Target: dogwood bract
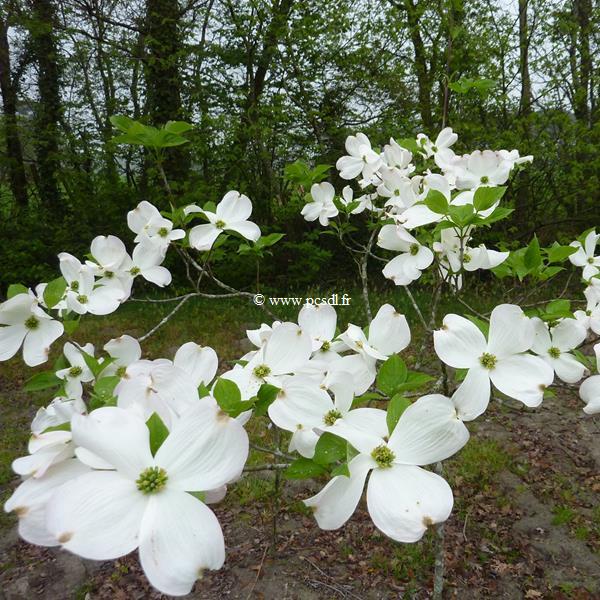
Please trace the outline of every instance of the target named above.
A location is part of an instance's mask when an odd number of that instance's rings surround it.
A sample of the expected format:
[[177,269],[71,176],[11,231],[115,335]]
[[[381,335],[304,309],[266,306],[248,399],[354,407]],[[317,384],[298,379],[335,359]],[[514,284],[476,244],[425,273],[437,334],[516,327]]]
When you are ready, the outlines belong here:
[[70,480],[52,494],[46,508],[47,529],[64,548],[87,559],[108,560],[123,556],[138,548],[142,567],[152,586],[169,595],[186,595],[205,569],[219,569],[225,558],[223,534],[215,514],[198,498],[190,493],[216,489],[240,475],[248,453],[248,438],[242,426],[209,404],[198,402],[176,423],[154,456],[151,452],[149,430],[144,421],[131,412],[115,407],[100,408],[86,416],[74,416],[72,420],[73,439],[77,446],[87,449],[115,470],[95,470]]
[[414,542],[420,539],[430,525],[447,520],[453,505],[452,491],[444,478],[420,467],[450,457],[467,443],[469,435],[467,429],[457,416],[452,402],[442,395],[429,395],[421,398],[405,410],[387,441],[386,411],[377,411],[378,419],[371,419],[369,432],[351,426],[343,418],[337,421],[326,430],[347,440],[358,453],[348,464],[349,476],[336,476],[316,495],[303,502],[312,509],[320,527],[324,529],[336,529],[342,526],[354,512],[362,494],[367,476],[371,473],[367,487],[367,506],[373,522],[383,533],[397,541]]
[[459,315],[449,314],[444,317],[442,328],[434,332],[434,345],[437,356],[446,364],[457,369],[467,369],[467,374],[452,397],[461,420],[471,420],[485,412],[490,398],[490,381],[501,392],[530,406],[538,406],[542,401],[545,389],[552,383],[554,375],[552,367],[542,359],[527,353],[534,343],[534,325],[518,306],[503,304],[496,307],[491,313],[488,340],[473,322]]

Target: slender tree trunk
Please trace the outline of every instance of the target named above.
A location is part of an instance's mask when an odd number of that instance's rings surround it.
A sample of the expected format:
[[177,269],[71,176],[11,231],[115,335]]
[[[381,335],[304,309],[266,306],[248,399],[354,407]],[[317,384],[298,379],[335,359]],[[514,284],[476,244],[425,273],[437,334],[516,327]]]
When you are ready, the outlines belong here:
[[61,197],[58,181],[60,165],[58,134],[58,125],[61,119],[62,107],[60,99],[60,74],[57,45],[54,31],[56,16],[55,7],[52,0],[32,0],[33,23],[30,32],[33,50],[38,69],[38,89],[39,99],[36,112],[35,140],[37,163],[39,174],[39,190],[42,202],[50,206],[58,206]]
[[592,5],[591,0],[574,0],[573,8],[574,18],[577,24],[578,32],[578,41],[579,69],[578,84],[575,90],[574,105],[574,110],[576,118],[583,124],[589,127],[589,120],[590,114],[588,101],[591,75],[592,71],[592,63],[590,49],[590,41],[591,31],[590,18],[592,11]]
[[[153,125],[161,125],[171,120],[184,120],[181,98],[181,81],[180,64],[182,49],[180,26],[181,13],[178,0],[146,0],[146,34],[144,38],[146,46],[146,54],[144,63],[146,86],[146,108]],[[184,148],[169,149],[164,165],[166,175],[173,187],[175,194],[179,191],[188,174],[190,162],[189,152]]]
[[6,146],[11,189],[17,209],[27,207],[28,202],[27,193],[27,184],[21,144],[18,131],[17,118],[17,93],[13,82],[10,61],[10,49],[8,39],[8,23],[0,15],[0,89],[2,97]]

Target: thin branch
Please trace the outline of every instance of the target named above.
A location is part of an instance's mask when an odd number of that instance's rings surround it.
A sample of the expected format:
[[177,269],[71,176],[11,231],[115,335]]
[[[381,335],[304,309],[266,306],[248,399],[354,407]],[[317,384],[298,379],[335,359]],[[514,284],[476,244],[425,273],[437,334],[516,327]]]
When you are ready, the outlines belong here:
[[189,299],[193,295],[188,295],[183,297],[170,313],[165,316],[160,322],[144,335],[138,338],[139,343],[144,342],[144,341],[151,336],[171,319]]

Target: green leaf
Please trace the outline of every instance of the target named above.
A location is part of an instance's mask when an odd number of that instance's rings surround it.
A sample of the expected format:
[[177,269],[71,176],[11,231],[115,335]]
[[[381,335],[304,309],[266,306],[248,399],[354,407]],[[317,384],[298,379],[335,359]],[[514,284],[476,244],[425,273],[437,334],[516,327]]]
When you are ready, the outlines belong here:
[[400,394],[397,394],[392,398],[388,404],[386,416],[386,421],[389,434],[391,435],[403,412],[412,404],[411,401]]
[[109,364],[105,362],[100,363],[98,359],[86,352],[80,348],[80,351],[83,357],[86,364],[91,371],[95,378],[100,374],[100,372]]
[[348,464],[349,463],[345,462],[339,465],[331,471],[331,475],[332,477],[341,476],[350,477],[350,473],[349,469]]
[[12,284],[8,286],[7,294],[7,298],[9,299],[19,294],[23,293],[28,294],[28,288],[21,284]]
[[136,122],[132,119],[126,116],[122,115],[115,115],[110,117],[110,121],[113,125],[116,128],[123,132],[129,131]]
[[490,208],[502,198],[507,188],[504,185],[499,187],[480,187],[475,191],[473,203],[474,207],[477,211],[484,211]]
[[416,154],[422,150],[417,143],[416,139],[410,138],[403,138],[396,140],[398,145],[414,154]]
[[547,254],[548,262],[552,263],[559,262],[563,262],[571,255],[576,252],[577,252],[577,248],[570,246],[562,246],[556,242],[552,246],[546,249],[545,250]]
[[378,388],[390,398],[394,395],[399,385],[405,382],[407,378],[407,368],[403,360],[397,355],[391,355],[380,367],[376,382]]
[[430,190],[427,196],[424,201],[425,205],[432,211],[439,214],[447,214],[449,207],[448,202],[446,198],[442,193],[437,190]]
[[408,391],[412,391],[420,388],[434,379],[434,377],[422,372],[409,371],[405,382],[399,385],[396,390],[396,393],[399,393]]
[[553,313],[559,315],[569,314],[571,311],[571,304],[570,300],[566,299],[556,299],[548,303],[545,308],[547,313]]
[[91,408],[96,408],[104,406],[112,406],[116,405],[116,399],[114,396],[114,389],[121,379],[117,375],[104,377],[97,380],[94,385],[92,397],[93,401]]
[[71,425],[70,421],[65,422],[59,425],[51,426],[45,429],[44,429],[43,433],[45,433],[55,431],[71,431]]
[[329,432],[325,432],[320,437],[316,445],[313,460],[317,463],[324,466],[328,465],[337,461],[345,459],[347,442],[343,439]]
[[257,395],[257,399],[255,403],[254,415],[261,416],[266,414],[270,405],[276,398],[279,392],[279,388],[270,384],[263,383],[260,388]]
[[169,434],[169,430],[156,412],[155,411],[146,422],[150,435],[150,447],[153,457]]
[[254,405],[254,401],[242,401],[241,397],[241,393],[238,387],[233,381],[223,378],[219,378],[214,388],[213,393],[216,400],[222,410],[232,417],[236,417],[243,412],[252,408]]
[[326,468],[307,458],[301,457],[292,462],[288,468],[284,472],[284,476],[289,479],[307,479],[321,475],[327,472]]
[[459,227],[464,227],[470,224],[474,218],[474,207],[470,203],[465,205],[450,205],[448,211],[448,212],[453,223]]
[[202,492],[198,491],[200,492],[187,492],[190,494],[201,501],[204,502],[206,501],[206,492]]
[[37,391],[59,386],[62,384],[62,380],[56,376],[55,371],[44,371],[34,375],[25,383],[24,390],[28,392],[33,391]]
[[178,135],[189,131],[193,129],[193,127],[191,124],[181,121],[169,121],[165,124],[164,128],[167,132]]
[[71,319],[63,321],[64,328],[66,335],[70,335],[74,333],[78,327],[80,323],[80,318],[76,318],[78,319]]
[[525,252],[524,259],[524,263],[525,267],[531,271],[536,270],[542,265],[542,258],[541,254],[539,241],[535,235],[534,237],[528,246]]
[[43,296],[45,304],[48,308],[52,308],[61,301],[64,296],[67,285],[66,281],[62,276],[49,282],[44,290]]

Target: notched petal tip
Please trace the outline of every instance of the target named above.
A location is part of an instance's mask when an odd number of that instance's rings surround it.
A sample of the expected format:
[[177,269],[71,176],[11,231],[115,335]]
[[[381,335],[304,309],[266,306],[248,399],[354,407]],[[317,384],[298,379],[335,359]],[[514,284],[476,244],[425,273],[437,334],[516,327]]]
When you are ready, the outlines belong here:
[[65,532],[61,534],[61,535],[57,537],[58,542],[62,544],[64,544],[71,540],[73,536],[73,532]]

